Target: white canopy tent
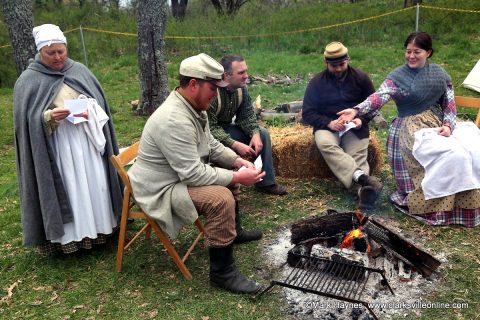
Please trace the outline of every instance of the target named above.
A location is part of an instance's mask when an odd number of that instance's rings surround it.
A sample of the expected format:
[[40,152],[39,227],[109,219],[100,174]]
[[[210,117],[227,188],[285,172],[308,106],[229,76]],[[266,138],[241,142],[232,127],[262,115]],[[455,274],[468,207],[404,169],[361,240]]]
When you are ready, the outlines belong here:
[[470,72],[462,84],[465,87],[475,91],[480,92],[480,60],[479,60]]

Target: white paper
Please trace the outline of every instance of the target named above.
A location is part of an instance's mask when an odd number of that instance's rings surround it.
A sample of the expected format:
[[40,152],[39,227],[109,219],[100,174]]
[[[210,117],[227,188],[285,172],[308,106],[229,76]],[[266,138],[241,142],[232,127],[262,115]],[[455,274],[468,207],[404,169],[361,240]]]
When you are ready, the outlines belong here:
[[339,137],[342,137],[343,135],[344,134],[351,129],[356,127],[356,125],[352,122],[347,122],[345,125],[345,129],[341,131],[339,131]]
[[261,158],[261,156],[258,156],[256,160],[255,159],[254,164],[257,169],[257,170],[261,171],[263,167],[263,162]]
[[82,122],[89,121],[83,117],[75,117],[74,114],[78,114],[87,111],[88,103],[88,99],[66,99],[65,98],[64,103],[65,108],[69,109],[70,113],[66,118],[70,123],[77,124]]
[[[255,160],[253,164],[254,164],[255,168],[260,172],[262,171],[263,166],[263,162],[260,155]],[[240,171],[246,168],[247,167],[243,166],[237,171]],[[260,179],[261,182],[264,179]]]

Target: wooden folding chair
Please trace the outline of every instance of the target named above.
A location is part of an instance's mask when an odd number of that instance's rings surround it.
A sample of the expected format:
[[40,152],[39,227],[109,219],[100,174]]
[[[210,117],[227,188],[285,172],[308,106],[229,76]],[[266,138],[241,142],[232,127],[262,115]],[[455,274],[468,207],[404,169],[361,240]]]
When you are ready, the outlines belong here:
[[461,96],[455,96],[455,102],[457,107],[461,106],[462,107],[466,107],[475,108],[479,109],[479,110],[476,117],[475,123],[480,129],[480,98],[469,97]]
[[[139,145],[139,141],[132,145],[121,152],[118,156],[112,155],[110,159],[122,180],[125,186],[124,191],[118,246],[116,261],[116,271],[121,273],[124,253],[137,238],[144,232],[146,233],[146,238],[150,240],[151,230],[153,229],[170,256],[187,280],[191,280],[192,276],[185,263],[190,254],[204,234],[204,229],[202,223],[198,218],[195,222],[195,226],[199,229],[199,233],[182,258],[181,258],[168,237],[160,228],[156,222],[144,213],[140,207],[136,205],[129,178],[127,174],[126,167],[131,161],[135,159],[138,153]],[[125,244],[126,231],[127,227],[127,221],[129,218],[136,219],[142,219],[147,223],[136,233],[132,239]]]

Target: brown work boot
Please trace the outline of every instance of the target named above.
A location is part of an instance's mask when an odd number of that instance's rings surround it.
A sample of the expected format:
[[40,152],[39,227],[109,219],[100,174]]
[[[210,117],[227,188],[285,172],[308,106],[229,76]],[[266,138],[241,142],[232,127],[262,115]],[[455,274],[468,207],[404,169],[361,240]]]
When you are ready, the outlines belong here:
[[383,184],[380,179],[374,176],[370,176],[363,174],[358,178],[358,183],[363,187],[368,186],[372,187],[374,191],[379,195],[383,188]]
[[359,191],[358,205],[360,209],[368,210],[372,209],[381,192],[383,188],[383,183],[378,178],[373,176],[361,175],[358,180],[358,181],[362,186]]
[[261,187],[255,186],[256,191],[260,192],[261,193],[275,195],[284,195],[288,193],[287,189],[285,186],[277,184],[272,184],[274,185],[267,186],[263,186]]
[[371,210],[373,207],[377,199],[378,199],[379,193],[375,192],[374,188],[370,186],[363,186],[365,187],[361,187],[358,193],[358,208],[362,209],[363,210]]

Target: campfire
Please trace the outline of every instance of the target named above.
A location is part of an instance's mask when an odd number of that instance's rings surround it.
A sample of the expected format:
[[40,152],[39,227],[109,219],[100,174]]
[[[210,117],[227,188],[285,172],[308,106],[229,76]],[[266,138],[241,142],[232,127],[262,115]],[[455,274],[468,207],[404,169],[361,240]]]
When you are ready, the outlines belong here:
[[389,227],[380,219],[373,215],[369,216],[365,215],[360,211],[341,213],[328,209],[327,214],[296,222],[290,228],[290,241],[294,245],[287,253],[287,264],[291,269],[283,279],[271,281],[270,286],[264,290],[262,294],[268,291],[276,285],[325,297],[363,305],[374,319],[378,319],[371,307],[366,296],[395,295],[394,291],[390,285],[386,273],[392,274],[392,269],[399,275],[395,282],[407,282],[419,276],[428,277],[439,267],[441,262],[422,248],[407,239],[398,232]]
[[357,251],[361,251],[369,253],[371,251],[371,247],[367,237],[367,234],[362,231],[363,227],[361,227],[351,231],[347,234],[343,240],[340,245],[341,248],[352,248]]

